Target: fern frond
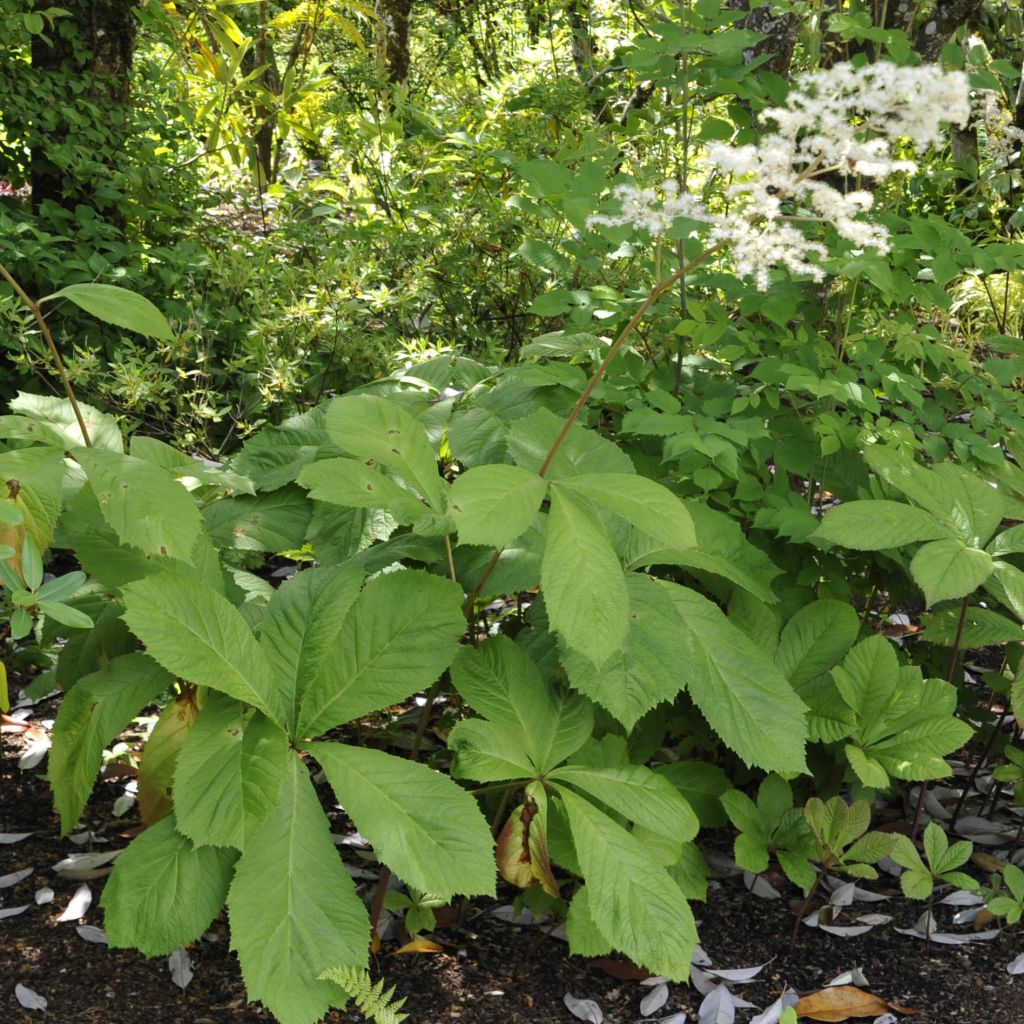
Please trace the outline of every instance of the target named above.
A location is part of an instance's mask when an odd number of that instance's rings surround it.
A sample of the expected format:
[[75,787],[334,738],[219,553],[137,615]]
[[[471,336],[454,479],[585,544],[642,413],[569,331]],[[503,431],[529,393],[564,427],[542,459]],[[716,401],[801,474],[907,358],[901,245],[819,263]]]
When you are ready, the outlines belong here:
[[333,981],[348,993],[364,1016],[373,1020],[377,1024],[401,1024],[409,1015],[399,1012],[405,1001],[405,998],[392,1001],[394,986],[384,991],[384,981],[373,982],[369,972],[364,969],[347,966],[340,966],[329,970],[320,975],[321,979]]

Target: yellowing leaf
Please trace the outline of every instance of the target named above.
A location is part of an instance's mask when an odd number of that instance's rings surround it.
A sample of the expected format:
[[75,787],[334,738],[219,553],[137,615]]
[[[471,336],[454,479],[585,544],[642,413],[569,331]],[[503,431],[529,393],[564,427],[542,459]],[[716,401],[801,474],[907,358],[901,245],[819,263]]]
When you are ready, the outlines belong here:
[[442,951],[442,947],[437,943],[433,941],[421,938],[416,938],[396,950],[393,955],[400,955],[410,953],[437,953]]

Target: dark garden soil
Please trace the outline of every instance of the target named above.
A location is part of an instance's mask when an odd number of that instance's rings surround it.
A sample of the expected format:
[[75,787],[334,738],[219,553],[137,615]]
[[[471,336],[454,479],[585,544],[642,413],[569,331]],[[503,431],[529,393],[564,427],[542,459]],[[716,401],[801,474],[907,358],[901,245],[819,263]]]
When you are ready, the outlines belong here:
[[[115,951],[80,936],[76,925],[102,926],[99,903],[104,877],[88,879],[94,900],[81,920],[57,922],[82,881],[65,879],[52,869],[61,858],[86,849],[61,838],[44,777],[45,764],[26,772],[17,768],[24,737],[4,734],[0,787],[0,833],[33,832],[29,839],[0,846],[0,876],[32,866],[34,874],[0,892],[0,911],[28,903],[25,912],[0,919],[0,1022],[20,1024],[45,1020],[62,1024],[270,1024],[270,1013],[247,1002],[237,962],[229,947],[225,921],[219,921],[189,951],[194,977],[183,991],[173,983],[166,958],[148,960],[135,952]],[[764,1009],[788,985],[802,993],[814,991],[845,970],[861,968],[871,992],[919,1013],[904,1019],[925,1024],[1024,1024],[1024,976],[1010,976],[1006,965],[1024,950],[1024,929],[1005,929],[995,940],[957,947],[933,945],[895,932],[895,926],[912,927],[922,908],[898,897],[859,910],[894,914],[895,921],[855,938],[840,938],[802,927],[795,953],[787,953],[793,915],[786,901],[755,898],[738,879],[723,879],[705,905],[695,904],[702,944],[715,968],[748,968],[769,962],[752,983],[732,985],[735,994]],[[493,904],[479,900],[466,910],[462,923],[436,932],[442,953],[393,955],[397,942],[386,942],[375,965],[406,999],[411,1024],[572,1024],[576,1019],[563,1004],[566,993],[598,1003],[608,1024],[633,1024],[643,1019],[639,1002],[653,990],[632,977],[613,977],[615,966],[568,955],[565,943],[536,926],[516,926],[492,916]],[[111,841],[95,850],[111,850],[127,844],[134,812],[119,820],[112,817],[113,800],[123,792],[123,782],[101,782],[83,817],[83,826]],[[652,1015],[663,1019],[685,1010],[694,1023],[702,997],[693,987],[671,984],[669,1000]],[[48,1000],[46,1011],[21,1007],[14,992],[19,984]],[[35,893],[46,886],[55,890],[52,902],[36,905]],[[360,1015],[335,1012],[327,1021],[361,1021]],[[735,1020],[747,1022],[756,1011],[740,1009]],[[51,708],[34,714],[37,719],[54,714]]]

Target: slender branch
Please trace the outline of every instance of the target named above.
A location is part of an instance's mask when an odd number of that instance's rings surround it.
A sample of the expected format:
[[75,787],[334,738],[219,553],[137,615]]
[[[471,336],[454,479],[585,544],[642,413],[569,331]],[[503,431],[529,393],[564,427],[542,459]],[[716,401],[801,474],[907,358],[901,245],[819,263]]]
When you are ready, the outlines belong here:
[[704,262],[725,245],[723,241],[706,249],[692,260],[682,266],[654,288],[617,337],[572,409],[550,449],[539,472],[540,477],[545,477],[578,417],[624,344],[648,312],[662,296],[687,274]]
[[28,295],[3,264],[0,264],[0,274],[7,282],[32,313],[40,328],[57,372],[75,415],[81,432],[84,444],[88,447],[92,447],[92,442],[82,413],[65,369],[64,364],[42,312],[40,305]]
[[[703,263],[724,246],[726,242],[720,242],[707,248],[656,286],[628,322],[611,346],[566,419],[559,433],[546,456],[539,473],[542,478],[546,476],[572,427],[618,353],[647,313],[662,296],[694,269]],[[464,611],[467,619],[471,619],[476,601],[497,564],[503,549],[498,549],[492,557],[476,586],[465,602]]]

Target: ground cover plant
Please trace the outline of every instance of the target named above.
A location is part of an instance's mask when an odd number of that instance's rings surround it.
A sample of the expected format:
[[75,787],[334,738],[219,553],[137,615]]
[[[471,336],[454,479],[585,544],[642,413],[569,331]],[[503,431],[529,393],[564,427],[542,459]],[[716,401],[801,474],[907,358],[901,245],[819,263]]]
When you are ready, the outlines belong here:
[[[301,272],[252,268],[273,249],[299,254],[310,216],[328,235],[308,308],[255,325],[227,315],[214,370],[177,364],[198,333],[181,286],[125,288],[162,256],[140,235],[117,275],[102,258],[81,275],[35,262],[47,210],[14,211],[22,226],[0,267],[18,365],[57,382],[60,398],[19,391],[0,420],[0,573],[6,666],[41,670],[29,696],[64,690],[46,769],[64,834],[76,830],[111,743],[147,708],[160,709],[137,765],[141,831],[117,858],[102,899],[107,942],[172,957],[200,938],[225,908],[248,995],[285,1024],[312,1022],[350,1001],[381,1022],[404,1012],[367,972],[386,913],[403,913],[409,936],[430,928],[438,909],[511,886],[532,917],[562,921],[571,952],[594,958],[616,953],[667,982],[692,981],[699,936],[693,908],[708,897],[712,831],[731,822],[734,867],[796,890],[791,948],[806,926],[842,930],[840,886],[898,869],[904,894],[929,906],[910,933],[940,943],[932,894],[953,887],[1011,928],[1021,916],[1020,850],[986,864],[987,882],[963,872],[972,844],[947,840],[934,787],[972,749],[952,830],[986,761],[1005,760],[990,779],[993,806],[1009,783],[1011,812],[1021,821],[1019,731],[1024,701],[1024,494],[1019,339],[1011,336],[1012,288],[1022,260],[1012,203],[1021,134],[999,102],[1017,72],[966,39],[926,58],[904,30],[836,14],[830,30],[849,59],[815,57],[787,77],[745,54],[766,40],[734,11],[704,2],[656,17],[615,55],[655,100],[642,123],[604,124],[600,95],[586,93],[596,126],[555,151],[486,148],[477,137],[444,137],[393,82],[363,159],[401,150],[407,176],[378,176],[371,206],[392,225],[376,273],[418,280],[424,302],[355,296],[375,221],[353,209],[307,206],[332,183],[316,178],[286,193],[289,138],[306,136],[320,13],[256,22],[250,36],[216,4],[161,38],[197,52],[224,89],[206,145],[250,160],[261,202],[286,194],[297,220],[265,237],[218,265],[246,309],[270,285],[304,288]],[[451,232],[436,211],[413,211],[432,186],[409,171],[460,144],[455,209],[501,168],[500,250],[515,242],[519,261],[497,282],[445,283],[481,210]],[[159,432],[160,402],[83,401],[92,376],[148,357],[163,352],[139,379],[186,399]],[[335,316],[397,316],[356,384],[359,345],[320,349],[306,335],[328,304]],[[372,899],[364,902],[336,846],[318,787],[326,786],[381,868]],[[488,304],[498,292],[515,322],[526,308],[544,333],[509,332],[505,353],[467,328],[461,302]],[[783,995],[762,1022],[889,1009],[853,989],[807,1002]],[[965,315],[951,340],[954,283],[976,279],[990,302]],[[79,183],[124,240],[126,193],[100,200],[94,180]],[[974,162],[942,163],[950,131],[975,134]],[[287,29],[295,46],[278,83],[267,46]],[[427,324],[435,306],[462,345],[439,345]],[[19,22],[38,46],[64,15]],[[383,72],[400,60],[386,35],[377,53]],[[340,268],[352,293],[322,295]],[[701,1018],[724,1020],[725,987]],[[23,143],[4,156],[27,176]],[[234,369],[246,383],[219,396]],[[220,48],[194,40],[201,24]]]

